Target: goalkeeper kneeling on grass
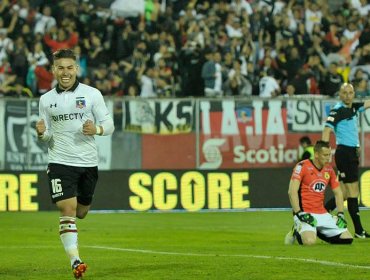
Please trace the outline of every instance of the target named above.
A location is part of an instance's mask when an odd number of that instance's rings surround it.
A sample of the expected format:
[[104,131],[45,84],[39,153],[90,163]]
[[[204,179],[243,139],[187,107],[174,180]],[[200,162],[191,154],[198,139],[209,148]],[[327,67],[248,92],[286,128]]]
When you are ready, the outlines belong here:
[[[294,168],[290,181],[288,194],[293,211],[294,224],[292,230],[285,236],[285,244],[293,244],[296,239],[299,244],[308,245],[312,245],[316,243],[317,237],[331,244],[351,244],[353,240],[351,233],[347,229],[347,223],[343,211],[343,195],[335,173],[333,169],[329,164],[331,153],[331,149],[328,142],[318,140],[314,147],[314,160],[307,159],[300,162]],[[338,212],[336,216],[333,216],[327,212],[324,206],[324,196],[326,188],[329,184],[334,194]]]

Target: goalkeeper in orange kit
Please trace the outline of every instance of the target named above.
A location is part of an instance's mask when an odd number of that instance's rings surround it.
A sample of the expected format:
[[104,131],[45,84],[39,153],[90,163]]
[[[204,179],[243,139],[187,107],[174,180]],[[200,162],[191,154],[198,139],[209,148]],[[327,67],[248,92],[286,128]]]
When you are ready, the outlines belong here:
[[[285,236],[285,244],[292,244],[297,240],[299,244],[308,245],[312,245],[316,243],[317,237],[331,244],[352,244],[353,238],[347,228],[347,223],[344,216],[343,209],[343,195],[334,171],[332,167],[328,164],[331,156],[331,149],[328,142],[322,141],[317,141],[314,148],[314,156],[313,160],[307,159],[300,162],[295,166],[290,182],[288,193],[293,212],[294,225],[292,230]],[[329,184],[334,194],[338,212],[336,216],[330,215],[324,207],[324,197],[325,191]]]

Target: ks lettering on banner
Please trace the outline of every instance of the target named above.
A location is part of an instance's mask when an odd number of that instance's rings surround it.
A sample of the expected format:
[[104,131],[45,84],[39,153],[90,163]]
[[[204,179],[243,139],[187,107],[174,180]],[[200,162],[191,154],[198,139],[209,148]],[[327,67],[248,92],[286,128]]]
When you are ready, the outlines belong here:
[[128,100],[124,101],[125,114],[123,116],[124,131],[152,134],[171,134],[188,133],[192,131],[193,125],[193,120],[194,102],[191,100],[184,100],[180,101],[176,100],[145,100]]

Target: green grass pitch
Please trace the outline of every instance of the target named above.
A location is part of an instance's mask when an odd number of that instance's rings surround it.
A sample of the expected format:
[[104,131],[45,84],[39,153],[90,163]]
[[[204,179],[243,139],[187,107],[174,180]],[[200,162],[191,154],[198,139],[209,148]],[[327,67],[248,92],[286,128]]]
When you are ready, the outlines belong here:
[[[120,279],[150,280],[165,279],[257,279],[263,280],[278,279],[304,279],[327,280],[332,279],[361,280],[370,279],[370,240],[355,240],[351,246],[340,245],[334,246],[319,241],[314,247],[294,246],[283,245],[284,236],[291,227],[292,218],[290,211],[248,211],[244,212],[161,213],[117,213],[105,214],[91,213],[83,220],[78,221],[80,254],[89,267],[84,279]],[[0,214],[0,280],[26,280],[41,279],[60,280],[73,279],[67,258],[59,240],[58,229],[58,212],[4,213]],[[370,229],[370,211],[361,211],[363,223]]]

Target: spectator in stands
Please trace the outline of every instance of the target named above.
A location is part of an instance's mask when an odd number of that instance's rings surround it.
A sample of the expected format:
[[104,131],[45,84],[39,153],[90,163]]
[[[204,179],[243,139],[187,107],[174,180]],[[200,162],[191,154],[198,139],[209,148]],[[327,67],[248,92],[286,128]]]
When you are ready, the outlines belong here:
[[127,90],[127,94],[126,95],[130,97],[135,97],[139,96],[139,90],[137,85],[136,84],[133,84],[129,85],[129,86]]
[[317,36],[321,38],[325,38],[325,33],[323,29],[323,27],[321,23],[315,23],[313,27],[313,29],[311,33],[312,34],[309,34],[311,41],[313,36]]
[[171,87],[173,85],[174,81],[173,70],[169,67],[164,58],[160,58],[157,62],[156,68],[158,69],[158,74],[160,79],[163,80],[166,85],[167,86]]
[[293,97],[295,96],[295,92],[296,90],[294,85],[290,83],[288,85],[287,83],[286,90],[285,94],[282,95],[285,97]]
[[35,96],[40,96],[50,90],[53,86],[54,77],[51,68],[49,61],[47,63],[43,64],[36,64],[34,71],[36,79],[37,87],[37,95]]
[[240,38],[244,35],[242,35],[242,30],[239,17],[238,17],[231,13],[230,12],[225,26],[226,27],[226,31],[229,38]]
[[329,28],[329,32],[326,34],[325,39],[329,52],[335,53],[339,51],[341,47],[340,36],[337,24],[333,22],[333,23],[330,24]]
[[22,78],[17,78],[17,75],[14,73],[6,73],[3,81],[0,86],[0,95],[2,95],[8,97],[33,97],[33,94],[31,90],[23,85],[24,83]]
[[229,71],[234,68],[233,67],[234,58],[231,52],[230,51],[226,51],[228,52],[224,53],[222,61],[222,79],[224,80],[228,79]]
[[305,160],[306,159],[314,159],[314,148],[312,144],[311,139],[307,136],[302,136],[299,141],[300,145],[300,149],[299,150],[300,154],[299,161]]
[[101,39],[95,32],[91,32],[89,36],[89,39],[85,39],[84,42],[84,48],[88,50],[87,53],[87,67],[96,68],[100,67],[100,66],[108,63],[109,62],[108,55],[105,50]]
[[110,83],[110,95],[118,96],[122,96],[123,94],[124,87],[123,78],[123,71],[120,69],[119,64],[114,61],[112,61],[109,66],[108,71],[108,79]]
[[228,78],[225,82],[223,88],[224,88],[225,96],[248,96],[252,95],[252,90],[253,90],[251,82],[245,77],[242,75],[241,70],[242,62],[240,59],[234,61],[233,68],[229,71]]
[[359,67],[359,68],[356,69],[353,75],[353,79],[351,80],[359,80],[364,79],[368,81],[370,80],[370,76],[368,72]]
[[9,60],[9,54],[13,52],[14,50],[14,44],[12,39],[8,37],[7,36],[7,29],[5,28],[1,28],[0,31],[0,62],[5,59]]
[[57,50],[65,48],[73,48],[78,42],[78,34],[74,31],[72,30],[70,26],[69,25],[68,30],[67,30],[63,28],[58,28],[54,26],[49,30],[50,31],[45,33],[44,39],[45,43],[50,48],[53,53]]
[[159,0],[146,0],[145,3],[145,17],[146,25],[148,28],[149,32],[153,32],[157,30],[157,26],[158,20],[160,16],[161,12],[161,5],[159,2]]
[[301,69],[304,63],[304,62],[299,52],[297,47],[292,47],[289,52],[287,62],[285,67],[287,72],[287,77],[288,81],[290,81],[298,74],[298,70]]
[[308,49],[312,44],[310,37],[308,33],[305,28],[305,26],[302,22],[298,24],[297,32],[294,35],[294,44],[299,50],[301,57],[306,57]]
[[111,94],[111,84],[109,80],[109,74],[107,66],[108,65],[102,64],[93,70],[93,79],[94,87],[95,87],[100,90],[103,96],[107,96]]
[[359,46],[362,47],[367,44],[370,43],[370,17],[366,17],[363,21],[363,29],[361,34],[359,38]]
[[33,25],[33,24],[35,20],[36,13],[36,9],[31,6],[29,0],[18,0],[16,4],[13,7],[13,9],[18,10],[18,14],[20,19],[24,22],[26,22]]
[[35,18],[34,33],[37,34],[37,33],[44,34],[49,31],[52,27],[56,26],[56,20],[52,15],[51,7],[46,5],[42,8],[42,13],[37,13]]
[[361,51],[361,53],[359,58],[358,65],[365,65],[370,64],[370,43],[369,43],[365,45],[360,49]]
[[5,72],[0,72],[0,92],[1,96],[4,96],[8,91],[8,86],[13,85],[16,80],[16,74],[15,76],[12,72],[11,74],[11,69],[4,71],[4,69],[0,69],[1,70]]
[[369,97],[370,95],[370,91],[368,83],[368,80],[364,78],[361,78],[354,81],[354,85],[355,93],[357,98],[362,98]]
[[336,96],[343,82],[344,81],[342,76],[338,73],[338,65],[336,62],[332,62],[329,67],[329,70],[325,70],[325,72],[323,80],[321,86],[320,85],[321,91],[320,89],[321,94],[326,95],[332,97]]
[[313,29],[314,24],[318,24],[321,23],[321,20],[323,16],[323,14],[317,1],[315,0],[311,0],[313,1],[304,1],[305,5],[305,23],[306,29],[309,34],[311,34]]
[[252,63],[254,62],[247,62],[247,69],[246,77],[250,82],[252,86],[252,95],[258,96],[259,94],[259,80],[260,78],[258,68]]
[[[0,2],[0,30],[6,29],[6,35],[11,34],[12,34],[18,22],[18,18],[19,18],[18,14],[18,10],[11,6],[8,0],[5,0]],[[9,20],[9,23],[6,27],[5,21],[8,22]]]
[[15,41],[14,46],[14,50],[11,52],[10,57],[10,61],[12,65],[13,72],[17,75],[18,79],[23,82],[20,84],[24,85],[25,83],[26,78],[28,69],[28,65],[27,56],[29,51],[27,47],[23,38],[24,37],[17,37]]
[[115,47],[116,49],[115,54],[115,58],[118,59],[127,59],[132,53],[134,49],[136,40],[136,34],[133,33],[132,27],[130,22],[126,20],[123,27],[122,26],[122,30],[118,29],[117,31],[119,34],[117,35]]
[[275,73],[277,68],[278,68],[278,65],[275,59],[274,58],[276,54],[276,51],[272,49],[272,47],[268,44],[264,44],[264,48],[262,49],[260,49],[260,53],[259,56],[263,58],[259,60],[259,65],[261,72],[266,72],[266,71],[271,69],[271,71],[269,72]]
[[28,49],[32,49],[34,44],[37,42],[42,42],[43,40],[43,35],[40,33],[34,34],[34,32],[32,30],[30,25],[28,24],[23,24],[21,28],[19,36],[23,38],[26,44]]
[[84,37],[88,36],[90,30],[93,29],[94,25],[94,20],[98,18],[101,14],[99,6],[94,7],[94,6],[91,2],[93,1],[87,1],[83,0],[80,4],[77,9],[78,20],[77,24],[76,24],[79,35],[84,38]]
[[249,16],[253,14],[253,10],[250,3],[246,1],[238,0],[232,0],[230,4],[230,9],[234,11],[237,16],[241,16],[241,15],[244,10],[247,14]]
[[295,88],[295,94],[298,95],[305,95],[309,94],[308,81],[311,75],[310,74],[308,71],[302,68],[300,68],[295,76],[289,83],[293,84]]
[[354,8],[358,10],[361,16],[366,17],[367,17],[370,10],[370,5],[367,0],[363,0],[355,1],[352,0],[351,2],[353,7]]
[[260,79],[259,84],[259,96],[262,97],[274,97],[279,95],[280,93],[280,86],[277,81],[274,77],[272,71],[268,71],[263,73],[263,77]]
[[292,124],[294,120],[295,104],[291,99],[295,96],[295,87],[293,84],[289,83],[288,85],[287,83],[285,94],[283,94],[283,97],[287,98],[289,100],[286,100],[287,112],[287,121],[288,125],[290,125]]
[[[344,64],[336,69],[341,72],[345,81],[351,68],[358,65],[370,65],[370,20],[368,16],[369,6],[365,1],[350,1],[351,5],[342,1],[281,1],[251,1],[239,0],[217,1],[178,1],[140,0],[114,0],[109,10],[103,6],[105,1],[52,1],[34,1],[20,0],[16,1],[2,0],[0,4],[0,34],[0,46],[4,44],[4,38],[11,42],[21,35],[28,49],[33,50],[35,42],[45,42],[44,54],[49,55],[56,49],[63,47],[72,47],[81,48],[80,63],[88,62],[88,66],[81,73],[80,78],[87,78],[92,81],[94,70],[102,63],[109,65],[112,60],[119,61],[124,60],[133,67],[124,67],[123,85],[126,91],[131,84],[137,83],[137,75],[142,65],[159,61],[160,56],[165,56],[166,64],[172,71],[174,87],[178,96],[204,96],[201,70],[204,63],[204,50],[210,48],[219,50],[223,55],[220,64],[226,68],[222,70],[224,81],[228,78],[228,73],[232,66],[231,61],[242,59],[241,74],[253,84],[253,94],[258,95],[259,91],[258,86],[261,73],[271,69],[275,78],[285,85],[288,81],[302,76],[297,70],[299,65],[310,61],[309,56],[314,52],[319,53],[323,68],[328,68],[331,62],[339,63],[338,56],[345,56]],[[14,48],[10,48],[5,52],[3,48],[0,52],[0,57],[6,57],[13,64]],[[322,77],[325,71],[321,71],[320,75],[314,74],[321,90],[324,84]],[[308,93],[318,93],[311,89],[312,80],[308,78]],[[295,47],[298,51],[298,57],[289,55]],[[302,91],[297,87],[297,94]]]
[[79,72],[77,73],[77,77],[80,79],[86,77],[88,73],[87,62],[87,57],[82,51],[80,45],[76,45],[73,49],[74,54],[76,55],[76,59],[77,63],[79,66]]
[[28,62],[31,66],[31,64],[44,65],[48,63],[49,61],[43,49],[43,46],[41,42],[36,42],[33,46],[33,48],[28,52],[27,57]]
[[320,90],[319,86],[320,82],[322,79],[322,74],[325,70],[323,64],[322,66],[321,61],[319,55],[315,53],[313,53],[309,55],[307,63],[303,65],[303,69],[307,75],[307,81],[306,81],[308,89],[308,93],[311,94],[320,94]]
[[140,97],[148,98],[149,97],[158,97],[157,92],[157,83],[158,73],[156,69],[152,66],[145,67],[147,66],[143,65],[138,74],[138,78],[140,82],[141,88]]
[[219,63],[220,53],[215,51],[211,49],[209,49],[205,52],[205,56],[207,60],[202,67],[202,77],[204,81],[204,93],[206,97],[222,97],[222,77],[221,66]]

